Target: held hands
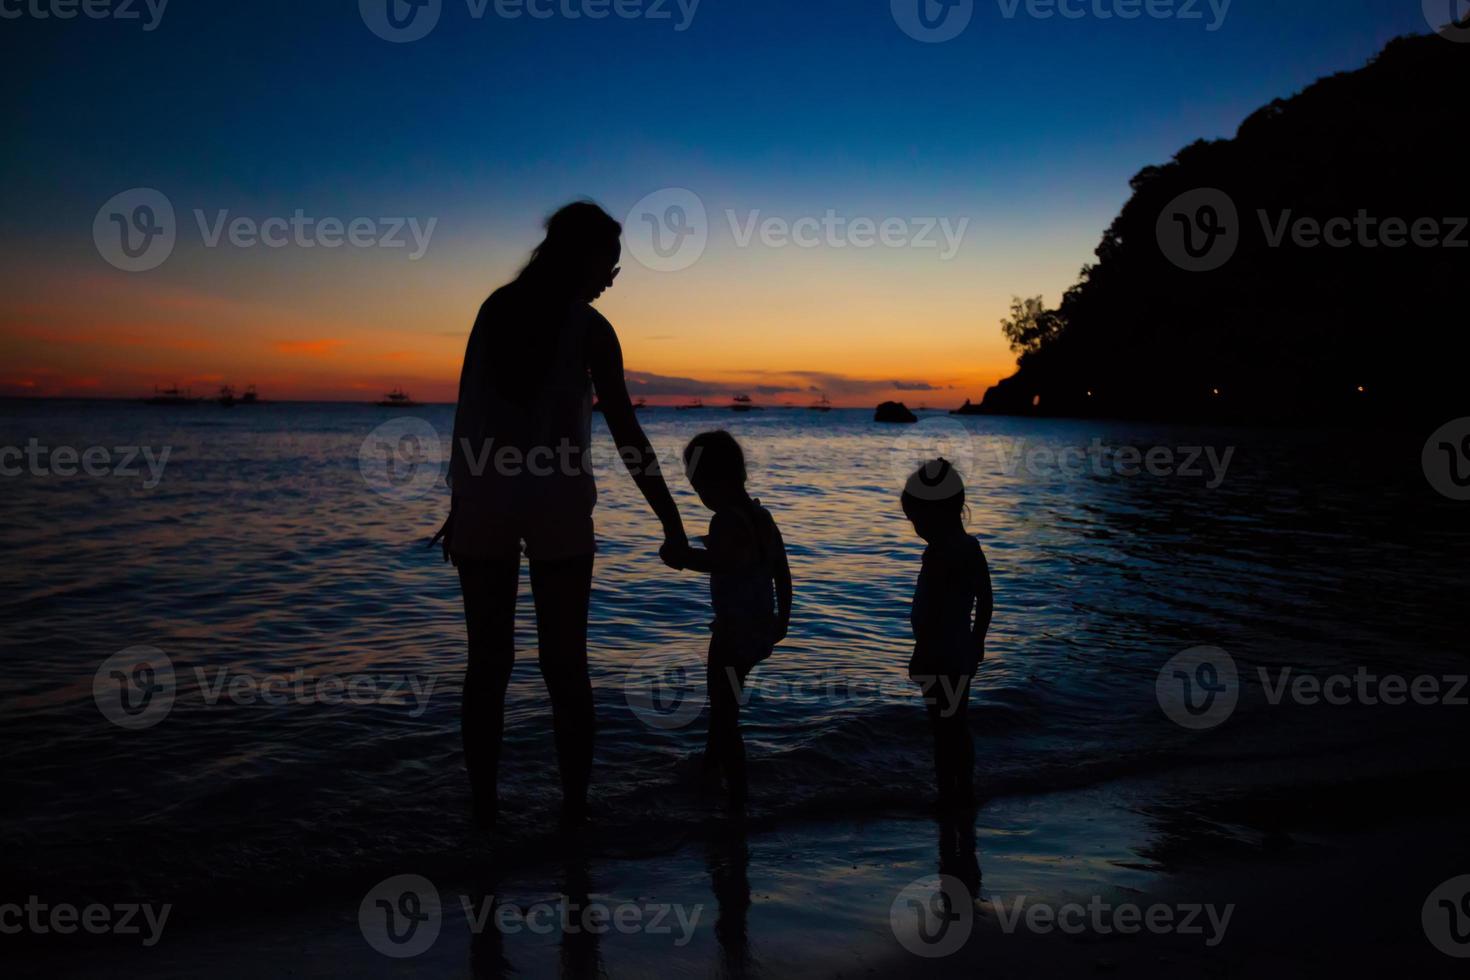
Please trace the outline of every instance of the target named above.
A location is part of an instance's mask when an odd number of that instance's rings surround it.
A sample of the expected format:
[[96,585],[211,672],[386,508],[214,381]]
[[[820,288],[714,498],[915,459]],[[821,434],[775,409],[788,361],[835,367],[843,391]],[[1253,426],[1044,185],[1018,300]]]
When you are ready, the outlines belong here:
[[668,537],[660,548],[659,555],[662,561],[669,567],[676,570],[683,570],[687,564],[688,545],[687,540],[676,540]]
[[681,528],[665,528],[665,540],[659,551],[660,558],[667,566],[676,570],[681,570],[686,567],[689,548],[687,536]]

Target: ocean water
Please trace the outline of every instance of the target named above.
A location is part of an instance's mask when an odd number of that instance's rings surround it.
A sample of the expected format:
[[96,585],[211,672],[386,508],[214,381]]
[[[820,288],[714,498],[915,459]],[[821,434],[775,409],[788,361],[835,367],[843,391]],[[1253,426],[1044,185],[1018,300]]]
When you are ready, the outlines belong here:
[[[970,526],[989,556],[997,605],[988,650],[971,699],[980,791],[994,798],[1164,774],[1173,786],[1264,785],[1338,780],[1455,765],[1465,707],[1272,704],[1258,672],[1464,675],[1465,507],[1434,494],[1419,466],[1420,439],[1323,431],[1200,429],[1123,422],[926,417],[917,427],[878,426],[867,411],[654,411],[641,418],[666,460],[701,428],[729,427],[751,455],[752,488],[780,522],[791,555],[797,600],[790,638],[756,672],[743,720],[757,821],[780,822],[923,811],[932,773],[923,709],[907,677],[909,600],[922,548],[897,507],[904,473],[935,449],[957,463],[969,485]],[[158,481],[139,460],[134,474],[66,475],[37,465],[0,479],[0,605],[4,626],[0,753],[8,780],[6,877],[35,893],[116,899],[137,894],[216,898],[261,887],[307,890],[397,866],[454,867],[471,839],[457,727],[465,635],[455,573],[425,546],[448,507],[435,459],[435,434],[448,446],[450,405],[396,412],[367,406],[293,403],[168,409],[123,402],[0,402],[0,447],[102,447],[117,464],[132,446],[169,454]],[[590,643],[599,727],[593,797],[596,826],[626,854],[656,854],[708,822],[713,808],[692,786],[691,763],[704,738],[702,662],[709,616],[706,581],[658,562],[659,531],[598,423],[600,501]],[[524,577],[502,773],[503,832],[526,862],[544,854],[559,799],[547,704],[537,668],[529,581]],[[1239,704],[1225,722],[1203,731],[1176,725],[1161,707],[1155,682],[1171,657],[1201,645],[1225,650],[1239,670]],[[141,646],[172,667],[171,705],[142,728],[114,724],[117,687],[104,661]],[[1123,447],[1169,449],[1176,465],[1208,446],[1187,472],[1124,473],[1105,455]],[[670,480],[692,535],[709,520],[677,471]]]

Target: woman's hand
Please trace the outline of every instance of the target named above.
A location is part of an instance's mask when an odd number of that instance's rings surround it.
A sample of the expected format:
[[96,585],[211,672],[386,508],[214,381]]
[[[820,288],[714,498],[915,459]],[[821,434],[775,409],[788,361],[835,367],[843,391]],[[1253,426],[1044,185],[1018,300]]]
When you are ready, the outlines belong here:
[[454,517],[453,507],[451,506],[450,512],[442,526],[429,542],[428,547],[432,549],[437,544],[442,543],[443,560],[447,563],[451,562],[450,542],[452,535],[452,528]]

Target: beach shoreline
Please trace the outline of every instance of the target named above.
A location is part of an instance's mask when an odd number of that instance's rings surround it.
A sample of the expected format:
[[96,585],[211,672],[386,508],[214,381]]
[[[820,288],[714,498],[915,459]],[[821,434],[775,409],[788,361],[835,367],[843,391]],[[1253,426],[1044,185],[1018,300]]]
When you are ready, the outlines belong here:
[[[20,972],[51,977],[146,970],[151,976],[380,975],[660,976],[668,974],[778,976],[1089,976],[1117,971],[1132,976],[1298,976],[1333,967],[1408,970],[1417,977],[1448,976],[1461,965],[1432,946],[1420,922],[1420,907],[1435,885],[1470,870],[1470,846],[1463,841],[1443,774],[1421,774],[1407,787],[1297,788],[1171,805],[1156,783],[1125,782],[989,801],[976,816],[974,862],[980,876],[962,943],[936,957],[903,926],[907,893],[945,872],[964,882],[967,856],[943,838],[954,822],[889,812],[862,819],[792,821],[754,826],[716,818],[702,839],[674,843],[666,853],[626,856],[591,830],[547,862],[495,874],[471,860],[461,876],[438,874],[441,923],[436,938],[420,954],[400,960],[378,952],[358,915],[368,896],[356,891],[240,910],[231,919],[189,928],[187,910],[151,949],[115,936],[91,947],[22,949],[12,960]],[[1170,928],[1129,927],[1127,907],[1137,908],[1136,923],[1170,921]],[[576,929],[580,907],[608,910]]]

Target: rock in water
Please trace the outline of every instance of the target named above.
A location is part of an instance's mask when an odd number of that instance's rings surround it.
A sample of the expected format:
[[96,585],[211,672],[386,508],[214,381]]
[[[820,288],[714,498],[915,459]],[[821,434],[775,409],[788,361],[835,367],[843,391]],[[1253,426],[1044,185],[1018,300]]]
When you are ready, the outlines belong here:
[[877,406],[875,414],[875,421],[889,423],[915,423],[919,420],[902,402],[886,401]]

